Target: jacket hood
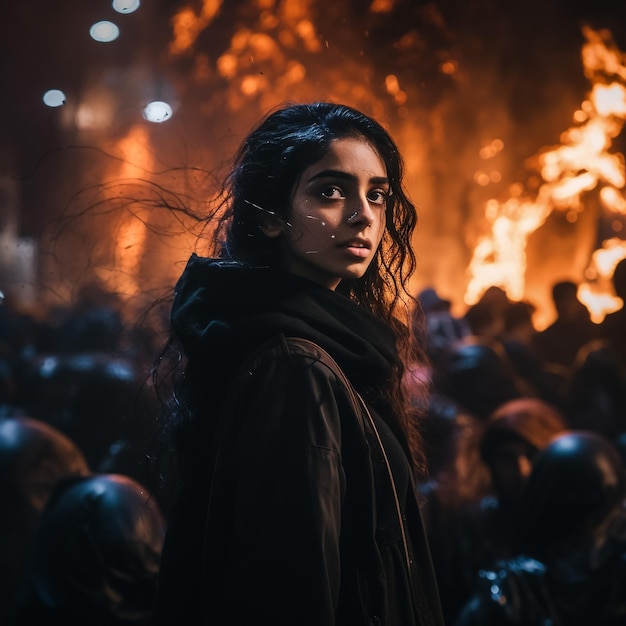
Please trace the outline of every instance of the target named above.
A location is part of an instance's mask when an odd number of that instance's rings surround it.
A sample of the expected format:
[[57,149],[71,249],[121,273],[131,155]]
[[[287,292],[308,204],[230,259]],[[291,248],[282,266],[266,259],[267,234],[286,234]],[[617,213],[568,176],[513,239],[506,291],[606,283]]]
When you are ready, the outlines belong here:
[[313,341],[332,355],[358,389],[361,384],[368,386],[387,379],[399,361],[394,334],[386,324],[342,294],[332,291],[302,277],[266,268],[249,268],[238,263],[200,257],[193,254],[176,286],[172,314],[172,326],[189,359],[214,357],[222,364],[235,366],[258,346],[280,333]]

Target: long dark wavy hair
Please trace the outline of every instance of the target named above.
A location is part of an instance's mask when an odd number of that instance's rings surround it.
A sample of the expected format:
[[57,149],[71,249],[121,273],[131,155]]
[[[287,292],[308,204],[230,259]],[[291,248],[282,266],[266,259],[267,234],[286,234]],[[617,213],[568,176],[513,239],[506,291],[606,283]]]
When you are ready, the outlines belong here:
[[[268,214],[283,222],[289,221],[293,191],[303,171],[326,154],[334,140],[350,137],[363,138],[368,141],[384,162],[390,187],[386,210],[386,227],[380,247],[363,277],[342,280],[337,290],[389,324],[395,333],[397,344],[403,355],[413,360],[425,360],[424,352],[411,333],[406,312],[399,309],[412,300],[407,283],[415,269],[416,261],[412,246],[412,236],[417,223],[417,213],[403,186],[403,160],[394,141],[382,125],[370,117],[349,106],[327,102],[316,102],[307,104],[289,104],[271,112],[247,136],[236,153],[231,171],[224,180],[217,209],[211,218],[217,219],[215,245],[211,255],[255,267],[278,267],[282,264],[280,238],[267,238],[259,227],[262,214]],[[414,414],[410,412],[402,387],[403,367],[399,366],[390,388],[383,391],[405,435],[417,472],[422,473],[425,467],[421,441]]]
[[226,181],[223,201],[227,207],[227,225],[220,255],[254,265],[280,265],[279,238],[267,238],[259,231],[259,212],[266,212],[283,221],[288,222],[293,191],[302,172],[325,155],[334,140],[349,137],[363,137],[369,142],[385,163],[391,191],[387,206],[385,234],[377,255],[362,278],[342,281],[339,289],[378,316],[391,321],[394,308],[416,264],[411,244],[412,234],[417,222],[417,214],[403,187],[403,161],[396,145],[386,130],[375,120],[348,106],[323,102],[309,104],[297,104],[278,109],[265,118],[247,137],[236,154],[233,168]]

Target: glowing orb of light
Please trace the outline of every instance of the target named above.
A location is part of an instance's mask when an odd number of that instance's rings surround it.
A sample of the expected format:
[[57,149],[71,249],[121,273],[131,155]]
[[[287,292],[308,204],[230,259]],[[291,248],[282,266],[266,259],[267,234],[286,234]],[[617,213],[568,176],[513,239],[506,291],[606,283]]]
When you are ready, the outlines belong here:
[[112,5],[115,11],[126,14],[127,13],[131,13],[135,11],[139,8],[140,4],[140,0],[113,0]]
[[172,108],[168,103],[161,101],[152,101],[143,109],[143,117],[150,122],[161,123],[169,119],[172,115]]
[[100,21],[93,24],[90,29],[90,35],[95,41],[102,42],[111,42],[118,38],[119,34],[119,27],[115,24],[109,21]]
[[58,107],[64,105],[66,100],[66,97],[63,91],[57,89],[53,89],[47,91],[43,96],[43,100],[46,105],[50,107]]

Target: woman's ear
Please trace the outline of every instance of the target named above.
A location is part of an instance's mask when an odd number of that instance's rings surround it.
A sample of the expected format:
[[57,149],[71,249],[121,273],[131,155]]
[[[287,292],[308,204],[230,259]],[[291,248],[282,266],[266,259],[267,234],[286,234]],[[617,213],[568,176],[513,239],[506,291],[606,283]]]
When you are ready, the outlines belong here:
[[259,228],[264,235],[269,238],[275,238],[281,235],[284,229],[284,223],[275,216],[265,214],[259,220]]

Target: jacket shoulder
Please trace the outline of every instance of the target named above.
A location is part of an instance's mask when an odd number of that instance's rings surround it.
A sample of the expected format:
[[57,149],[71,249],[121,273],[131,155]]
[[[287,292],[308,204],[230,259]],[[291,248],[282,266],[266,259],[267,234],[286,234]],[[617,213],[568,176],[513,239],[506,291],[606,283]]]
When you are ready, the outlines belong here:
[[311,365],[318,364],[329,370],[346,384],[350,384],[345,374],[341,368],[329,353],[315,342],[299,337],[291,337],[281,334],[274,337],[258,348],[250,355],[244,364],[243,369],[254,370],[263,366],[268,362],[283,357],[291,357],[307,362]]

